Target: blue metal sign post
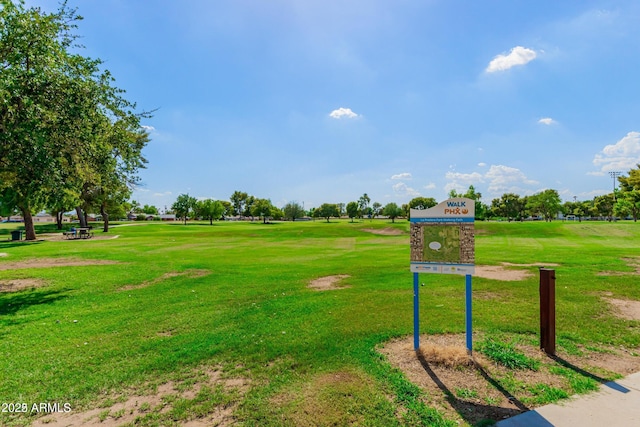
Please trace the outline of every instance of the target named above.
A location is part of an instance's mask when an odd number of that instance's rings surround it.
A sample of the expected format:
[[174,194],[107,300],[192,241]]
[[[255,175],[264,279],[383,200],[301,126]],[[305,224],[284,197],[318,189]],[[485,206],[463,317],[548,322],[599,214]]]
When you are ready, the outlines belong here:
[[414,289],[414,350],[418,350],[420,345],[419,340],[419,273],[413,273]]
[[467,198],[454,198],[445,201],[432,208],[424,210],[411,209],[410,214],[411,230],[410,234],[411,246],[411,270],[414,274],[414,350],[418,350],[420,345],[419,340],[419,273],[457,274],[466,276],[465,297],[465,306],[466,346],[468,351],[472,353],[472,275],[475,269],[474,230],[475,201]]
[[466,275],[466,301],[465,305],[466,313],[466,347],[469,353],[473,352],[472,351],[472,275]]

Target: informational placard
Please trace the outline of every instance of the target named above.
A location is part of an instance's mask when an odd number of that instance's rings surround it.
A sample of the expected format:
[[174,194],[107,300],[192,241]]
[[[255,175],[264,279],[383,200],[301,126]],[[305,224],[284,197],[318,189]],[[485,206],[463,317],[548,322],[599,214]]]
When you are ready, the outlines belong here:
[[445,201],[432,208],[423,210],[411,209],[410,213],[411,271],[415,273],[433,273],[471,275],[475,270],[474,218],[475,214],[475,201],[467,198],[453,198]]

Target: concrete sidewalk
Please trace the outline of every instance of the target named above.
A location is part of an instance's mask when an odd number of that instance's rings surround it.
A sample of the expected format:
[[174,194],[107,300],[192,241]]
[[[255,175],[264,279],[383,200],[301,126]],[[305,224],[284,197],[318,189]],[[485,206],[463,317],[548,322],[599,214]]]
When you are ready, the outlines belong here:
[[575,396],[558,404],[547,405],[499,422],[495,426],[502,427],[572,427],[576,426],[585,427],[605,426],[610,427],[621,427],[640,426],[640,372],[638,372],[619,380],[603,384],[598,392],[580,396]]

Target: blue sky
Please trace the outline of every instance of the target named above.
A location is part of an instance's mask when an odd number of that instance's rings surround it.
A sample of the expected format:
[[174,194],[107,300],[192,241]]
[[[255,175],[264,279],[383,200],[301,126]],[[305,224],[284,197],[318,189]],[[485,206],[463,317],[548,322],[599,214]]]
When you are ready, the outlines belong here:
[[[374,201],[404,203],[419,195],[444,200],[452,188],[462,192],[474,184],[486,203],[508,191],[526,195],[550,188],[557,189],[564,200],[586,200],[613,190],[609,171],[626,172],[640,162],[640,1],[586,1],[574,2],[532,1],[284,0],[184,0],[110,0],[92,1],[68,0],[84,18],[78,30],[88,56],[101,59],[140,110],[158,110],[146,121],[152,140],[144,152],[149,162],[133,198],[144,204],[169,207],[179,194],[227,200],[236,189],[272,201],[277,207],[294,200],[308,207],[356,200],[365,192]],[[55,2],[30,0],[28,4],[52,8]]]

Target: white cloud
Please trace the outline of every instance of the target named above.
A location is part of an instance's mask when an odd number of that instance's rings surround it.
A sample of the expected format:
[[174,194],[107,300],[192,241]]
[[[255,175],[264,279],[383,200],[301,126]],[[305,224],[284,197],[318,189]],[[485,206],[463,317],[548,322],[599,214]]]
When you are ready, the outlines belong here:
[[593,164],[601,170],[591,174],[600,175],[610,171],[618,171],[625,172],[636,167],[640,162],[640,132],[633,132],[633,130],[615,144],[605,146],[601,152],[594,156]]
[[407,186],[404,182],[400,182],[394,185],[393,186],[393,190],[396,195],[401,196],[416,197],[420,196],[420,193],[416,190],[412,188]]
[[481,167],[486,167],[487,165],[486,163],[482,162],[478,163],[478,166]]
[[445,186],[445,191],[449,192],[452,190],[459,192],[465,192],[472,184],[478,191],[478,184],[487,184],[488,194],[483,195],[489,197],[506,193],[515,193],[519,194],[528,192],[525,187],[539,184],[538,182],[527,178],[523,172],[516,168],[503,165],[491,165],[489,169],[486,173],[482,174],[478,172],[468,173],[450,172],[446,173],[445,178],[449,181]]
[[538,120],[538,123],[546,125],[550,125],[558,123],[553,119],[548,117],[546,118],[542,118]]
[[391,176],[391,179],[394,180],[411,180],[412,178],[412,177],[411,173],[399,173],[401,174],[396,174]]
[[467,174],[456,172],[446,172],[446,178],[464,185],[465,184],[472,184],[484,182],[483,175],[477,172],[472,172],[474,173]]
[[489,64],[485,71],[488,73],[507,70],[517,65],[523,65],[531,61],[537,57],[537,53],[533,50],[521,46],[517,46],[512,48],[509,54],[505,54],[497,55]]
[[141,127],[146,131],[150,133],[156,130],[153,126],[142,125]]
[[333,111],[328,115],[332,118],[337,119],[347,118],[348,119],[352,119],[360,117],[360,115],[359,115],[354,112],[349,108],[344,108],[342,107]]
[[456,172],[447,172],[445,176],[449,182],[444,186],[444,190],[448,193],[452,190],[456,190],[456,192],[463,192],[467,190],[470,185],[475,185],[484,182],[484,178],[482,174],[475,172],[468,174]]
[[436,184],[431,182],[431,183],[428,184],[424,186],[424,189],[431,190],[436,188]]
[[161,197],[173,195],[171,191],[165,191],[167,192],[160,193],[158,192],[153,194],[154,197]]
[[519,185],[525,185],[527,186],[539,184],[537,181],[528,179],[524,173],[519,169],[503,165],[492,165],[489,170],[484,176],[489,183],[488,189],[491,194],[502,194],[510,192],[518,193],[520,189]]

